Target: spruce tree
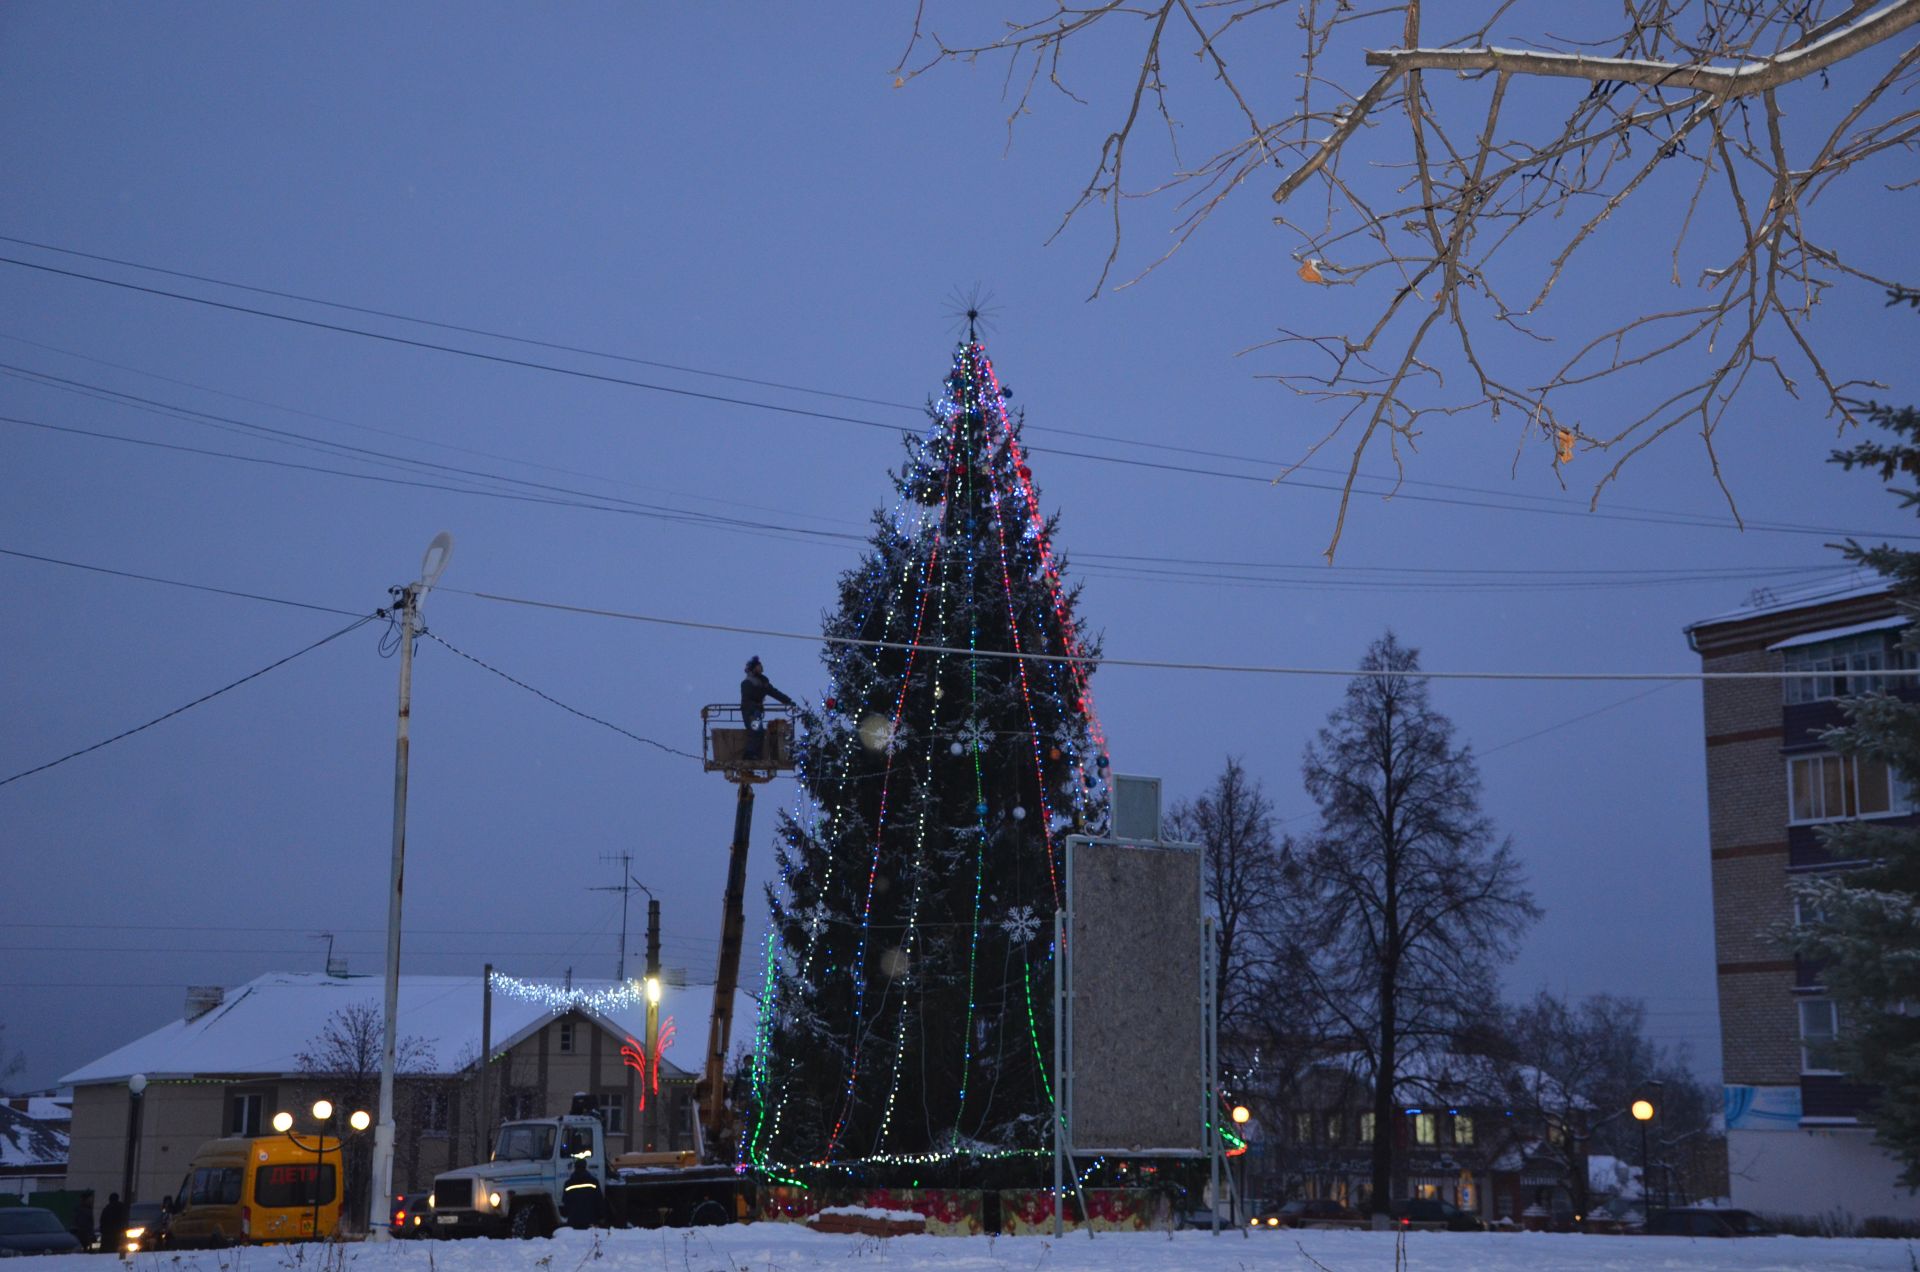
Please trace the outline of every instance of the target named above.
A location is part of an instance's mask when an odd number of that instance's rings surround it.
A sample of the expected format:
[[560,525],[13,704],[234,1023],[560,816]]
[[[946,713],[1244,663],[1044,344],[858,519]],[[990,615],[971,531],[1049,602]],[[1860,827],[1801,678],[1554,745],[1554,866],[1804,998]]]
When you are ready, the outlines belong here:
[[[1802,918],[1789,939],[1796,955],[1819,963],[1821,977],[1841,1016],[1840,1060],[1853,1079],[1879,1087],[1877,1103],[1868,1116],[1882,1144],[1903,1164],[1903,1183],[1920,1188],[1920,991],[1920,827],[1903,818],[1898,821],[1843,822],[1821,829],[1826,849],[1834,860],[1872,862],[1867,868],[1797,880],[1793,887]],[[1920,792],[1920,705],[1905,679],[1894,690],[1842,700],[1848,723],[1824,736],[1837,751],[1884,762],[1911,793]],[[1875,472],[1883,482],[1920,482],[1920,410],[1869,402],[1855,404],[1867,420],[1892,435],[1834,453],[1834,462]],[[1911,621],[1920,619],[1920,553],[1883,546],[1868,548],[1849,543],[1846,555],[1888,577],[1902,613]],[[1901,643],[1910,659],[1920,654],[1920,627],[1908,626]],[[1893,490],[1906,508],[1920,507],[1920,490],[1910,486]],[[1920,310],[1920,293],[1898,292],[1893,301]]]
[[884,1178],[886,1162],[987,1159],[1043,1171],[1033,1153],[1050,1142],[1052,913],[1063,902],[1065,837],[1106,829],[1108,759],[1088,685],[1096,646],[1077,634],[1077,589],[1063,584],[1064,562],[1051,547],[1058,517],[1043,516],[1014,415],[982,345],[971,337],[957,349],[926,433],[908,439],[894,509],[876,511],[869,551],[840,581],[837,607],[825,617],[827,693],[803,711],[796,754],[802,798],[781,820],[765,980],[741,1151],[744,1161],[769,1171],[832,1162]]

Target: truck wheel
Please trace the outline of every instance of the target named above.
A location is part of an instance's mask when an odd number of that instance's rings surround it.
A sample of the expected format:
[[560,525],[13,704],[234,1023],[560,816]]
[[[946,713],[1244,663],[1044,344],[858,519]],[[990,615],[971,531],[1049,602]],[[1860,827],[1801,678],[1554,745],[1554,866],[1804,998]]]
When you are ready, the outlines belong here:
[[710,1198],[701,1202],[695,1207],[690,1216],[691,1226],[718,1226],[727,1224],[730,1218],[725,1207]]
[[538,1236],[545,1237],[551,1235],[552,1225],[546,1222],[537,1205],[531,1203],[520,1206],[512,1212],[510,1223],[511,1234],[517,1239],[530,1239]]

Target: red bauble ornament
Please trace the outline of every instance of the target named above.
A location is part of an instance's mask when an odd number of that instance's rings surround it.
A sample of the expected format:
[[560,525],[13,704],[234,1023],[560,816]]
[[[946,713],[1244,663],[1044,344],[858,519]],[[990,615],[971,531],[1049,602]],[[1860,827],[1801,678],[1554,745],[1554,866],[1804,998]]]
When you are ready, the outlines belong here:
[[1049,758],[1056,760],[1061,759],[1061,751],[1056,747],[1050,749],[1049,754]]

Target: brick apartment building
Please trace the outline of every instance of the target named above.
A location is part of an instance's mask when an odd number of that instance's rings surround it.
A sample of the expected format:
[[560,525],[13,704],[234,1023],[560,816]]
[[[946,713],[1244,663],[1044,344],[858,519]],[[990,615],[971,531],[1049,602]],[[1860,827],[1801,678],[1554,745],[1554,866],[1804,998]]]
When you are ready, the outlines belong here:
[[1896,1184],[1897,1168],[1859,1119],[1874,1094],[1837,1070],[1832,1044],[1843,1022],[1821,988],[1819,969],[1792,959],[1779,936],[1796,918],[1787,883],[1796,875],[1845,870],[1861,864],[1831,860],[1819,845],[1818,826],[1851,818],[1913,818],[1911,797],[1883,765],[1838,756],[1820,742],[1821,732],[1843,721],[1837,698],[1876,690],[1913,691],[1874,673],[1909,663],[1897,644],[1905,622],[1883,580],[1855,575],[1840,583],[1756,595],[1753,604],[1689,625],[1685,634],[1706,672],[1804,672],[1791,678],[1705,682],[1703,690],[1711,869],[1731,1191],[1735,1205],[1767,1214],[1920,1220],[1920,1199]]

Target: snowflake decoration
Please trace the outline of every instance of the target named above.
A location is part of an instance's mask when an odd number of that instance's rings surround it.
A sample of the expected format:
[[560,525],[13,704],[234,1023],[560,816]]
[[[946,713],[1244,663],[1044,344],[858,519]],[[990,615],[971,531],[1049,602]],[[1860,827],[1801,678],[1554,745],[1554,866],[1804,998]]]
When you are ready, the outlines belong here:
[[816,901],[811,907],[799,912],[798,917],[804,920],[809,932],[817,932],[825,925],[830,915],[830,908],[823,901]]
[[991,731],[983,721],[976,717],[965,722],[957,731],[957,739],[966,749],[977,752],[985,752],[992,735]]
[[1024,905],[1010,909],[999,925],[1005,930],[1012,941],[1019,944],[1025,944],[1036,937],[1040,929],[1040,919],[1035,914],[1032,907]]
[[906,725],[896,725],[890,729],[883,749],[889,757],[896,757],[906,747],[912,731]]

